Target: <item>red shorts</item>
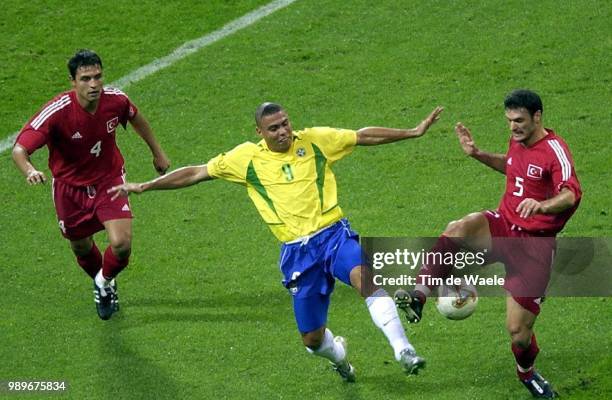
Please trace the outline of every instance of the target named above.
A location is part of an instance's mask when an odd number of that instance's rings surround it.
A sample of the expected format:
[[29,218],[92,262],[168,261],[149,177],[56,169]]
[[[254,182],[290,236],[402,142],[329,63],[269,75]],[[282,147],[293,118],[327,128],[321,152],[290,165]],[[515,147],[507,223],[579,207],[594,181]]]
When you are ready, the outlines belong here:
[[52,185],[52,194],[60,228],[64,237],[72,241],[82,239],[104,229],[103,223],[108,220],[132,218],[128,197],[119,197],[111,202],[112,195],[107,193],[108,188],[125,182],[123,175],[99,185],[81,186],[73,186],[54,179]]
[[494,211],[486,211],[482,214],[487,218],[492,239],[492,250],[487,257],[487,263],[502,262],[505,266],[506,274],[504,287],[522,307],[537,315],[540,311],[540,304],[545,294],[550,279],[556,244],[556,240],[554,234],[547,235],[528,232],[517,226],[510,223],[500,214]]

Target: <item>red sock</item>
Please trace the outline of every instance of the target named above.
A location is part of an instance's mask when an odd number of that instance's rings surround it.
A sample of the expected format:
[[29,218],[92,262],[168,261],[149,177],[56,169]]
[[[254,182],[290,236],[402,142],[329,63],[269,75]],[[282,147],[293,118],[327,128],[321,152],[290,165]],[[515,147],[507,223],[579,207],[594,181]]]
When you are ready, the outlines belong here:
[[[517,364],[517,374],[520,380],[525,380],[530,379],[534,374],[533,368],[535,360],[539,352],[539,347],[538,347],[535,334],[532,334],[530,345],[526,348],[522,348],[517,345],[512,344],[512,351],[515,357]],[[519,370],[519,366],[524,372]]]
[[429,252],[430,253],[434,253],[442,256],[437,258],[432,264],[424,264],[421,268],[417,279],[417,283],[426,286],[431,290],[432,290],[437,286],[431,283],[432,278],[441,278],[443,279],[449,276],[454,265],[447,265],[442,262],[444,259],[446,254],[450,253],[454,254],[460,252],[460,247],[448,237],[442,234]]
[[128,265],[129,261],[129,255],[125,258],[121,259],[115,256],[110,246],[108,246],[104,254],[102,270],[102,274],[104,278],[109,280],[115,277]]
[[96,275],[102,266],[102,256],[98,248],[94,242],[92,247],[90,251],[87,255],[83,256],[76,256],[77,262],[86,273],[93,279]]

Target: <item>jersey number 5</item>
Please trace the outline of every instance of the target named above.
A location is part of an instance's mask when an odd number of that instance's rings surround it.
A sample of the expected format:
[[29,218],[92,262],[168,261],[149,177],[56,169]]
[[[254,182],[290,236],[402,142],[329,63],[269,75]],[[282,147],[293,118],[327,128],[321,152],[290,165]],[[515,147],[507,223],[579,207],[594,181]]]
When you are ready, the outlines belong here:
[[99,141],[95,143],[95,145],[90,149],[90,153],[93,154],[95,154],[96,157],[99,157],[100,154],[102,149],[101,148],[101,141]]
[[523,194],[524,189],[523,185],[524,179],[520,177],[515,177],[515,187],[517,188],[515,192],[511,193],[514,195],[518,197],[521,197]]

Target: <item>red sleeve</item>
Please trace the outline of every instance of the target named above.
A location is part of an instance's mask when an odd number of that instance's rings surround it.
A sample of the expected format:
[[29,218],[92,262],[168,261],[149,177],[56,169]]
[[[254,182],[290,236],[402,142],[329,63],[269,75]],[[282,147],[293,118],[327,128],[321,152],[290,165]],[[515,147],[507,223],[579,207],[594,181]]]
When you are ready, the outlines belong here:
[[581,187],[574,169],[573,159],[566,145],[558,140],[550,140],[549,145],[553,151],[551,171],[552,180],[554,185],[554,194],[557,195],[563,188],[567,188],[573,192],[578,201],[581,197]]
[[21,130],[16,140],[16,144],[23,146],[31,155],[36,150],[47,144],[52,124],[54,119],[54,115],[49,115],[50,106],[45,106],[42,110],[33,117]]
[[21,130],[16,140],[16,144],[23,146],[27,150],[29,154],[48,143],[53,128],[62,109],[66,109],[66,107],[70,105],[71,101],[68,91],[60,94],[43,106],[39,112],[35,114]]
[[43,132],[32,129],[29,124],[20,132],[17,138],[15,144],[18,144],[25,148],[28,152],[28,154],[32,154],[36,150],[44,146],[47,142],[48,135],[44,134]]
[[124,111],[122,115],[121,121],[120,121],[124,128],[126,127],[128,121],[130,121],[137,115],[138,111],[138,109],[131,101],[126,95],[125,98],[125,106]]

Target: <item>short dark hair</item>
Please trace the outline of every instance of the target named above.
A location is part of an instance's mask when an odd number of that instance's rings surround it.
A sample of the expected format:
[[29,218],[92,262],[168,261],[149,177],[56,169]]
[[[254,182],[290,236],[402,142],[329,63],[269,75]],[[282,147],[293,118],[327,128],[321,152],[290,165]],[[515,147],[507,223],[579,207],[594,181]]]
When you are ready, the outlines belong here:
[[518,89],[513,91],[507,95],[504,101],[504,105],[505,109],[514,109],[523,108],[527,109],[532,117],[538,111],[543,112],[543,108],[542,101],[539,95],[531,90],[525,89]]
[[84,66],[93,66],[98,65],[103,68],[102,62],[100,58],[94,51],[87,49],[81,49],[76,52],[74,56],[70,58],[67,65],[72,79],[75,79],[78,68]]
[[258,127],[260,126],[261,119],[267,115],[271,115],[284,110],[282,106],[278,104],[270,102],[263,102],[257,109],[255,113],[255,120]]

